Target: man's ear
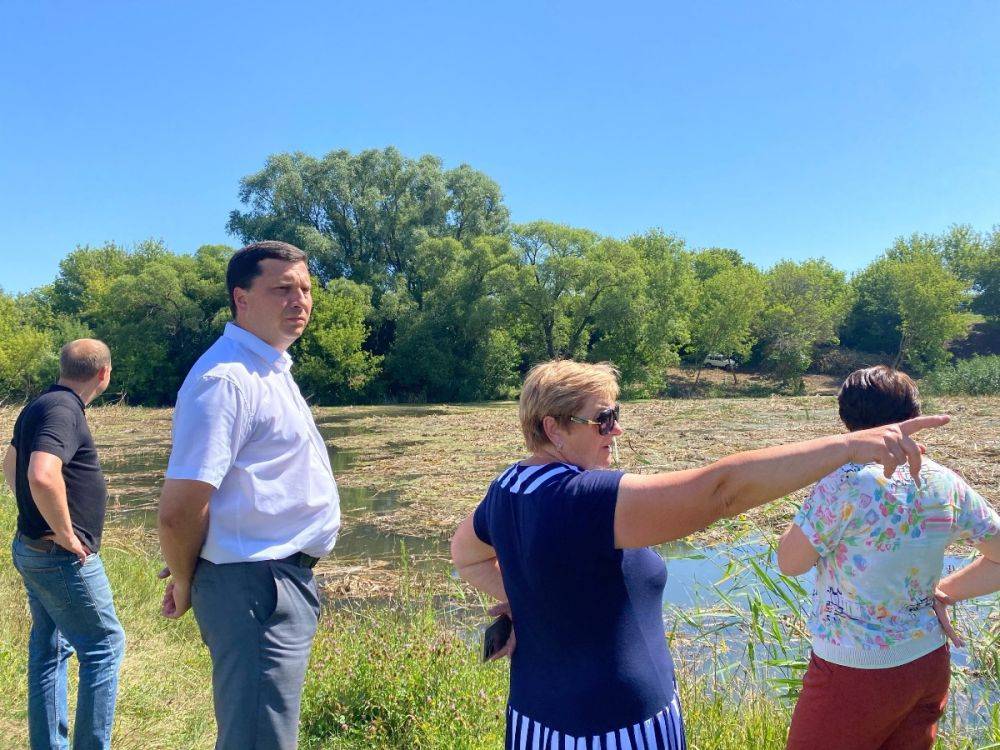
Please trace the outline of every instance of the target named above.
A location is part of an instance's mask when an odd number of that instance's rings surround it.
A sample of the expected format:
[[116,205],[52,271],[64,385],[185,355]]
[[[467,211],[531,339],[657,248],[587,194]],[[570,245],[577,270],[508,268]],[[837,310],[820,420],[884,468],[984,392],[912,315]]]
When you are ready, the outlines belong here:
[[247,290],[240,287],[235,287],[233,290],[233,301],[238,315],[240,311],[246,309],[247,301],[246,302]]

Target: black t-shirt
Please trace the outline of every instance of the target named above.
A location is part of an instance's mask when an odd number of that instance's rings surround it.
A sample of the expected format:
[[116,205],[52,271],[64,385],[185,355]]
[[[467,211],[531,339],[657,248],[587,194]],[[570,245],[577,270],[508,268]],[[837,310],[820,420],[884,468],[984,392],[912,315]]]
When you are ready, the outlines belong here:
[[39,511],[31,494],[27,474],[31,454],[36,451],[50,453],[61,459],[71,523],[80,541],[93,552],[98,551],[103,528],[107,501],[107,486],[101,470],[96,449],[86,420],[83,402],[72,389],[54,384],[49,390],[30,403],[17,418],[11,443],[17,451],[16,474],[16,495],[18,510],[17,530],[34,539],[53,532]]

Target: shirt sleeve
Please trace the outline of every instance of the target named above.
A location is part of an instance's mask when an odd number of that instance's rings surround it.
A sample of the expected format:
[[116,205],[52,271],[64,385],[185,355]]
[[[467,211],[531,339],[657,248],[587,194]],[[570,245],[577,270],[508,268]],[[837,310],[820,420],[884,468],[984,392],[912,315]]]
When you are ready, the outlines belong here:
[[218,488],[235,461],[250,432],[250,416],[248,406],[239,386],[225,377],[204,376],[191,387],[181,391],[175,408],[173,426],[173,443],[166,474],[168,479],[185,479],[202,481]]
[[473,514],[473,526],[476,536],[484,543],[492,546],[492,543],[489,526],[489,520],[491,492],[486,495],[476,508]]
[[81,441],[81,434],[76,415],[72,410],[63,406],[56,406],[46,410],[40,417],[33,436],[30,447],[31,452],[39,451],[57,456],[64,464],[69,463],[80,447]]
[[830,555],[838,546],[844,530],[846,521],[851,518],[851,509],[842,490],[845,483],[842,474],[838,471],[825,477],[814,486],[794,518],[793,523],[799,527],[820,556]]
[[982,496],[956,475],[956,497],[955,520],[951,541],[966,541],[973,546],[1000,534],[1000,516],[987,502]]
[[617,553],[614,540],[614,521],[620,483],[624,471],[590,470],[575,476],[567,481],[562,492],[547,500],[553,543],[552,553],[564,557],[569,554],[569,560],[587,556],[575,553],[590,553],[597,558],[612,556]]

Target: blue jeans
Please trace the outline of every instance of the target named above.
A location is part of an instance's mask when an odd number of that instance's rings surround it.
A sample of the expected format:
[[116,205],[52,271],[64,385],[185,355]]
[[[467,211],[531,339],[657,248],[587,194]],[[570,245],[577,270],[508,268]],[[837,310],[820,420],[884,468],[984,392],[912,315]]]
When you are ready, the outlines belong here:
[[110,743],[120,666],[124,651],[124,633],[115,612],[110,585],[99,556],[92,553],[82,565],[75,555],[54,544],[47,552],[27,545],[39,545],[18,535],[12,546],[13,561],[25,584],[32,618],[28,657],[28,716],[30,747],[34,750],[61,750],[68,747],[67,662],[75,650],[79,661],[79,684],[73,750],[108,750]]

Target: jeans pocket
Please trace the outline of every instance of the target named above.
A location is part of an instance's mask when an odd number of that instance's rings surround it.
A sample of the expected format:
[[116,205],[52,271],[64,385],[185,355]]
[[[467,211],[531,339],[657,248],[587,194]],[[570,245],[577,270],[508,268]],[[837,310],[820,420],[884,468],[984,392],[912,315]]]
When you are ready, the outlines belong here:
[[72,605],[69,588],[66,578],[66,571],[60,567],[36,568],[22,565],[19,569],[28,589],[43,605],[49,611],[64,611],[70,609]]

